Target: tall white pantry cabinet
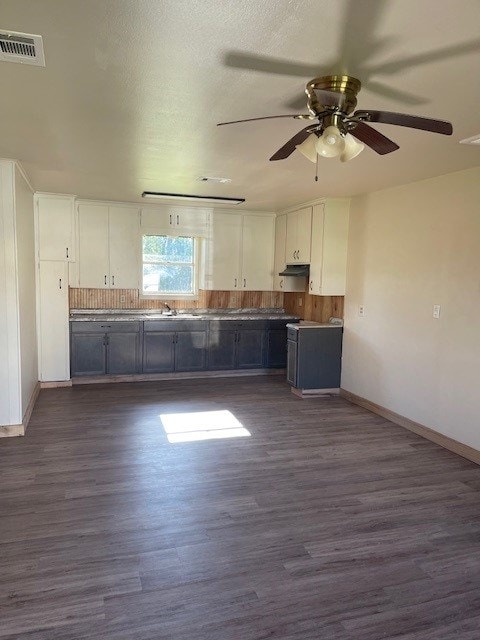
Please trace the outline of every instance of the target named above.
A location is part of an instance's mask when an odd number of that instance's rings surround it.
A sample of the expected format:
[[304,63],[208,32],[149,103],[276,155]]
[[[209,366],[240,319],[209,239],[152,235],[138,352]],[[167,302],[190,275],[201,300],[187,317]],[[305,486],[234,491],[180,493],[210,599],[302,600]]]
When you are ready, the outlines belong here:
[[39,378],[40,382],[65,381],[70,379],[69,350],[69,303],[68,299],[69,265],[75,258],[74,196],[38,194],[35,197],[37,287],[37,324],[39,356]]

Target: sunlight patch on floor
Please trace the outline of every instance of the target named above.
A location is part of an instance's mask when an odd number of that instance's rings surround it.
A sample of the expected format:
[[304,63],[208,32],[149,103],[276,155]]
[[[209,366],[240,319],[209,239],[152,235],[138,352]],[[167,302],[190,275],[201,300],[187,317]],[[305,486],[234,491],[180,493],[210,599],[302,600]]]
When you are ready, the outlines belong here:
[[192,442],[206,440],[246,437],[248,437],[252,434],[244,427],[230,411],[226,410],[221,410],[217,411],[208,411],[185,413],[161,414],[160,417],[169,443]]

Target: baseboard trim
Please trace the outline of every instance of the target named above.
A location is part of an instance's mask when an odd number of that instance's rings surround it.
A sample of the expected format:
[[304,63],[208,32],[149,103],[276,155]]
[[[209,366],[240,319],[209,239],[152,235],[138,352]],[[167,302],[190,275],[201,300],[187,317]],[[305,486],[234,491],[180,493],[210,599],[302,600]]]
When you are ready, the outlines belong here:
[[480,451],[440,433],[426,426],[411,420],[401,415],[371,401],[341,388],[340,393],[341,396],[352,403],[362,407],[398,425],[403,427],[432,442],[475,463],[480,465]]
[[72,386],[72,380],[66,380],[64,381],[51,381],[41,382],[40,385],[41,389],[57,388],[70,387]]
[[188,372],[176,372],[161,374],[141,374],[119,375],[107,375],[76,377],[72,378],[73,385],[117,383],[139,382],[160,381],[182,379],[216,378],[253,376],[286,375],[286,369],[246,369],[244,370],[226,370],[210,371]]
[[0,426],[0,437],[13,437],[24,436],[28,426],[41,387],[39,382],[37,382],[32,393],[29,403],[27,407],[21,424],[7,425]]
[[291,392],[295,395],[300,398],[317,397],[337,395],[339,394],[339,388],[334,388],[312,389],[304,389],[292,387]]

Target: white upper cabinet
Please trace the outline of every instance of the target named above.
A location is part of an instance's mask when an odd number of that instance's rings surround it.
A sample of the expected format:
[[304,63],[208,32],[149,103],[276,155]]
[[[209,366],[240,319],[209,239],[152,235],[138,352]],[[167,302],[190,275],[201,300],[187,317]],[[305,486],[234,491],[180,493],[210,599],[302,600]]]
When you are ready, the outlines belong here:
[[38,260],[75,261],[74,222],[74,197],[38,194],[36,198],[37,204]]
[[318,204],[313,207],[309,292],[314,295],[337,296],[345,295],[349,214],[350,199],[329,199],[323,204]]
[[200,237],[205,236],[207,231],[207,220],[208,210],[200,207],[182,207],[178,206],[174,207],[165,205],[166,206],[143,208],[141,214],[141,228],[151,232],[155,232],[174,235],[186,235]]
[[79,253],[78,286],[88,288],[139,288],[139,283],[140,236],[139,231],[139,209],[132,207],[111,206],[100,204],[80,204],[78,208],[78,239]]
[[139,216],[138,209],[123,207],[113,207],[109,206],[109,244],[110,288],[138,288],[140,275],[140,249],[139,226]]
[[205,285],[207,289],[216,290],[242,290],[249,291],[272,290],[273,284],[274,230],[274,217],[270,215],[258,215],[227,213],[216,211],[210,214],[210,232],[207,244],[207,252]]
[[271,291],[273,286],[274,242],[274,232],[275,218],[270,216],[243,215],[242,244],[242,270],[240,287],[245,290],[262,291]]
[[279,215],[275,221],[275,242],[274,265],[274,275],[273,282],[275,291],[292,292],[304,292],[306,288],[306,277],[281,276],[278,274],[286,268],[286,245],[287,219],[287,215]]
[[300,264],[310,264],[310,258],[311,229],[312,217],[312,207],[306,207],[295,211],[287,213],[286,248],[286,260],[287,264],[299,263]]
[[233,290],[239,288],[241,263],[242,227],[242,215],[217,212],[211,213],[210,232],[207,242],[207,259],[205,281],[206,288],[212,290]]
[[93,288],[106,288],[109,284],[110,271],[109,266],[109,245],[108,238],[109,226],[107,205],[100,205],[80,204],[78,208],[78,237],[79,259],[78,271],[80,287]]

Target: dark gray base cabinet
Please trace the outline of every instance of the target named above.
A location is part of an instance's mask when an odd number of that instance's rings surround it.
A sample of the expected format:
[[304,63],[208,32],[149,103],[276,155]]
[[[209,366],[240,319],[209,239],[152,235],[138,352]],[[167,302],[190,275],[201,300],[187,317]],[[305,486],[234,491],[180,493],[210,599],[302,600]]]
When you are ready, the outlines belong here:
[[286,321],[241,320],[169,320],[137,322],[117,321],[106,324],[97,321],[71,322],[71,376],[120,375],[142,373],[149,374],[202,371],[206,369],[214,371],[263,368],[284,368],[286,364]]
[[208,353],[208,369],[213,370],[252,369],[265,367],[265,335],[266,325],[265,321],[234,321],[226,320],[210,322]]
[[140,372],[141,339],[140,322],[121,322],[104,325],[98,322],[79,322],[72,323],[71,334],[71,376],[120,375],[135,374]]
[[206,331],[186,331],[184,332],[145,332],[143,347],[143,373],[163,373],[177,371],[187,372],[192,371],[200,371],[206,369],[206,355],[207,335]]

